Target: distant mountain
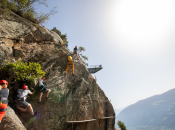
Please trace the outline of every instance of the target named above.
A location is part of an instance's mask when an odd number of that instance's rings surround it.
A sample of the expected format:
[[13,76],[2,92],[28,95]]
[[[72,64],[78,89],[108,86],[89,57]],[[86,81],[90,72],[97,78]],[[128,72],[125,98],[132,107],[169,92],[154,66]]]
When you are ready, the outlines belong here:
[[113,110],[115,111],[115,115],[117,116],[125,107],[123,108]]
[[115,120],[123,121],[126,126],[128,130],[153,130],[151,129],[158,130],[175,130],[175,89],[172,89],[160,95],[156,95],[143,100],[139,101],[136,103],[127,107],[119,113]]

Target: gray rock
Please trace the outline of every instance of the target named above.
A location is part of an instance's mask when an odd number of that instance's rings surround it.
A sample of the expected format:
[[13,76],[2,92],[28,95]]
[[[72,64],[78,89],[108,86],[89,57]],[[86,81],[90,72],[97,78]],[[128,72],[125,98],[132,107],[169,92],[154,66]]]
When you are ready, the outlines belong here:
[[63,44],[63,42],[61,38],[56,32],[52,31],[50,31],[53,37],[53,39],[56,45],[57,44]]
[[0,15],[0,36],[7,39],[18,39],[23,37],[26,43],[34,42],[49,41],[56,43],[54,44],[63,43],[62,39],[59,36],[59,35],[53,32],[52,32],[46,28],[42,26],[40,26],[31,22],[30,21],[23,18],[12,12],[11,11],[10,17],[6,17],[2,15]]
[[16,115],[14,111],[9,107],[8,106],[7,111],[4,116],[0,125],[0,130],[26,130],[26,129],[23,125],[22,123]]
[[13,50],[14,52],[14,56],[17,57],[24,57],[25,55],[22,50],[15,49]]

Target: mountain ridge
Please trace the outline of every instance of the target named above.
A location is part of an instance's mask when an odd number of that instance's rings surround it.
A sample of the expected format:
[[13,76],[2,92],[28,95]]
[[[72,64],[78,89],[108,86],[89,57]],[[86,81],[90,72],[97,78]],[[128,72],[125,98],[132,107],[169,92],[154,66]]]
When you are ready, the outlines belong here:
[[175,88],[172,89],[167,91],[161,94],[152,96],[142,100],[140,100],[134,104],[131,105],[126,108],[120,112],[116,119],[123,121],[126,124],[127,128],[134,127],[134,128],[142,126],[151,127],[149,126],[173,128],[175,129],[175,126],[173,122],[175,119],[173,116],[175,113]]

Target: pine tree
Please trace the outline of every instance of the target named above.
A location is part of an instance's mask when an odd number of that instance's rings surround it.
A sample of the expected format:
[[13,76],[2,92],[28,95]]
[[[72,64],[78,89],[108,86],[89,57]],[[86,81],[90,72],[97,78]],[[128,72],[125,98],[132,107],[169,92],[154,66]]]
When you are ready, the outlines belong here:
[[85,51],[85,48],[80,46],[78,49],[79,53],[79,56],[83,63],[87,66],[88,66],[88,63],[85,62],[88,60],[88,57],[82,54],[82,51]]
[[118,123],[119,128],[122,130],[127,130],[125,125],[124,124],[124,123],[118,120],[117,125]]

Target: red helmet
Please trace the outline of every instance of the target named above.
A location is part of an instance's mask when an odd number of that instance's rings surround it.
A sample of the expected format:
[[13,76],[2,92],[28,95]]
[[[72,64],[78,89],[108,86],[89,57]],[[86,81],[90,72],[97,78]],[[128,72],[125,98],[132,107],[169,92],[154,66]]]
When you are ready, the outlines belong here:
[[8,82],[6,80],[2,80],[1,79],[0,84],[7,84],[8,86]]
[[47,79],[44,77],[43,77],[42,76],[43,80]]
[[29,88],[27,87],[29,86],[25,85],[21,88],[25,90]]

